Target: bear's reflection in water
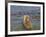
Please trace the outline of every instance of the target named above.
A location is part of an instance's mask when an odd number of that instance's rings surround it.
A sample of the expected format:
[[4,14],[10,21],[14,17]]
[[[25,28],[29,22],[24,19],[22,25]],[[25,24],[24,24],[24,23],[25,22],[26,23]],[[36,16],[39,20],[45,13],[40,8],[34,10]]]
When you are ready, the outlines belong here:
[[32,24],[30,18],[30,16],[26,15],[24,15],[24,22],[23,20],[24,24],[24,28],[27,30],[31,30],[32,28]]

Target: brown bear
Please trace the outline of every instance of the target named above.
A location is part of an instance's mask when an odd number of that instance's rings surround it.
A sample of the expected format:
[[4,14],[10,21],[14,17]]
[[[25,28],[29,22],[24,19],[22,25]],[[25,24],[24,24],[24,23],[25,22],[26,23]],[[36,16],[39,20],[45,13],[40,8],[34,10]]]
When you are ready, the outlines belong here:
[[25,29],[30,30],[32,29],[32,24],[29,16],[28,15],[24,15],[24,25]]

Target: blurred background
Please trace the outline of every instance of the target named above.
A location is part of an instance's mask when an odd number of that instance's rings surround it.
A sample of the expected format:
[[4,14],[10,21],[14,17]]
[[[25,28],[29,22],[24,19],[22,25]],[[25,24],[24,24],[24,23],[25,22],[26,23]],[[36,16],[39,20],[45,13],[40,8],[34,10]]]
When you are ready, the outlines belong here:
[[30,16],[30,20],[32,24],[32,29],[30,30],[40,30],[40,6],[21,6],[11,5],[10,9],[11,15],[10,20],[11,18],[11,25],[10,23],[11,27],[11,31],[24,31],[25,29],[23,25],[23,19],[24,21],[23,16],[25,15],[29,15]]

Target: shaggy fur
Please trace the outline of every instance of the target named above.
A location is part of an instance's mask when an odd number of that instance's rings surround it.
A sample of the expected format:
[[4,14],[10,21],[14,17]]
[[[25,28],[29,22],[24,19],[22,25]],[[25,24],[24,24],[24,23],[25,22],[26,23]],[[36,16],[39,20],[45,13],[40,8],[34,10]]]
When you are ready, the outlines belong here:
[[24,25],[25,29],[29,30],[30,29],[31,31],[32,27],[31,21],[29,16],[24,16]]

